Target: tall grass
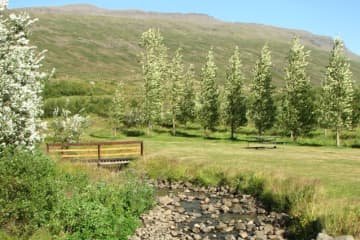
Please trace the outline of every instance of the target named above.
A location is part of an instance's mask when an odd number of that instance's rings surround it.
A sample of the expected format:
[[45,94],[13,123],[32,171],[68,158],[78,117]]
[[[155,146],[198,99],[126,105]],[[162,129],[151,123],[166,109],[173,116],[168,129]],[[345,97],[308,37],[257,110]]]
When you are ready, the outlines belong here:
[[211,186],[227,185],[241,192],[253,195],[259,199],[269,211],[275,211],[286,212],[290,214],[292,218],[289,230],[289,237],[296,239],[310,239],[315,237],[318,232],[325,228],[328,233],[335,235],[350,234],[360,237],[360,210],[358,206],[350,207],[342,207],[350,204],[345,200],[341,204],[331,199],[327,198],[322,184],[316,180],[311,180],[304,178],[293,178],[271,172],[235,171],[230,167],[193,162],[189,164],[173,159],[166,158],[165,156],[156,157],[139,161],[133,164],[134,167],[149,174],[153,178],[164,179],[172,181],[190,181],[200,185]]

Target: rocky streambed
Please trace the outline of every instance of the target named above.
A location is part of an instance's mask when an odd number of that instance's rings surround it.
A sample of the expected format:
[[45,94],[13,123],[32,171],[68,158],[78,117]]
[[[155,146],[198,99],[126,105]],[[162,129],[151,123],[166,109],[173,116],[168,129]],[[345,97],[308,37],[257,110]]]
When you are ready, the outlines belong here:
[[195,240],[208,240],[212,239],[235,240],[247,239],[260,240],[277,240],[286,239],[284,235],[286,231],[286,224],[289,219],[288,215],[284,213],[267,212],[260,203],[250,195],[239,194],[228,187],[212,187],[208,188],[195,186],[189,183],[180,183],[158,182],[156,184],[158,189],[157,206],[142,217],[143,226],[136,231],[135,235],[130,238],[132,240],[146,239],[147,240],[170,240],[174,239]]

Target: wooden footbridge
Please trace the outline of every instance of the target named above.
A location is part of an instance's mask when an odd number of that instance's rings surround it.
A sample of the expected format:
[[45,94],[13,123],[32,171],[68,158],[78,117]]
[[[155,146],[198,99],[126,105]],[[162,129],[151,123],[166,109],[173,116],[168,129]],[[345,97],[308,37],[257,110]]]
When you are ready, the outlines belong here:
[[102,142],[80,143],[57,143],[47,144],[47,152],[50,153],[59,154],[62,159],[67,159],[72,161],[88,163],[92,164],[96,164],[99,166],[110,166],[126,164],[132,160],[139,157],[143,156],[144,152],[144,146],[143,141],[118,141],[116,142]]

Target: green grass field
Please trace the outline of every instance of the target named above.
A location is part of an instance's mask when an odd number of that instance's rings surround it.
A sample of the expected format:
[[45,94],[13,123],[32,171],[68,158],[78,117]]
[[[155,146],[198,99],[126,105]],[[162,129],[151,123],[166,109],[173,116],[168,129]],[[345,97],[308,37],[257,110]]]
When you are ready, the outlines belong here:
[[[283,187],[278,185],[287,185],[289,180],[296,183],[291,188],[296,191],[297,186],[315,183],[317,199],[307,207],[306,213],[312,217],[322,219],[323,226],[329,232],[334,234],[349,233],[360,237],[360,150],[348,147],[338,148],[331,146],[302,146],[290,143],[278,145],[276,149],[247,149],[246,135],[239,133],[237,142],[228,140],[229,133],[224,130],[210,135],[210,139],[204,139],[201,135],[201,130],[197,129],[188,130],[179,129],[180,136],[171,136],[168,129],[157,129],[150,136],[144,135],[137,137],[131,137],[121,134],[116,137],[112,136],[110,129],[105,127],[107,125],[104,119],[98,118],[93,120],[93,125],[82,139],[86,141],[138,139],[145,141],[145,156],[143,160],[138,160],[134,167],[148,173],[152,176],[160,178],[187,179],[193,179],[201,175],[208,184],[217,184],[216,179],[212,179],[211,174],[215,172],[215,176],[220,172],[228,179],[243,173],[254,173],[269,182],[269,190],[275,192],[281,192]],[[313,143],[316,139],[299,139],[303,143],[309,142]],[[142,133],[142,130],[136,131],[126,133]],[[329,139],[326,144],[333,143],[333,139]],[[250,142],[250,146],[259,145]],[[289,141],[289,139],[283,138],[281,140]]]

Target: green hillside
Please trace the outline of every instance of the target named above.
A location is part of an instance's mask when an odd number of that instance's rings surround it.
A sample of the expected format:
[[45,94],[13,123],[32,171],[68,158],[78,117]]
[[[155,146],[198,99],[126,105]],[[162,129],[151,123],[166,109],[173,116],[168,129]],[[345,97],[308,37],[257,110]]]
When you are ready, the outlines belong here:
[[[323,78],[331,44],[331,39],[326,37],[318,36],[303,31],[284,29],[263,25],[222,22],[206,15],[192,14],[167,14],[149,13],[137,11],[113,11],[100,9],[89,5],[74,5],[64,7],[27,9],[33,17],[40,18],[33,30],[32,40],[39,48],[48,50],[46,68],[56,67],[57,71],[56,78],[61,79],[103,82],[103,84],[114,83],[121,78],[135,84],[141,79],[141,70],[138,55],[140,51],[138,44],[141,33],[152,27],[160,28],[170,52],[181,46],[184,50],[184,58],[187,63],[194,63],[199,73],[210,45],[214,47],[216,62],[219,67],[218,82],[222,82],[225,75],[225,65],[235,45],[239,45],[248,82],[251,76],[251,70],[263,44],[268,42],[272,51],[274,67],[274,82],[278,85],[282,85],[283,71],[286,55],[289,49],[292,36],[296,33],[311,52],[309,74],[313,83],[318,85]],[[348,53],[352,60],[352,68],[354,80],[360,82],[360,61],[358,56]]]

